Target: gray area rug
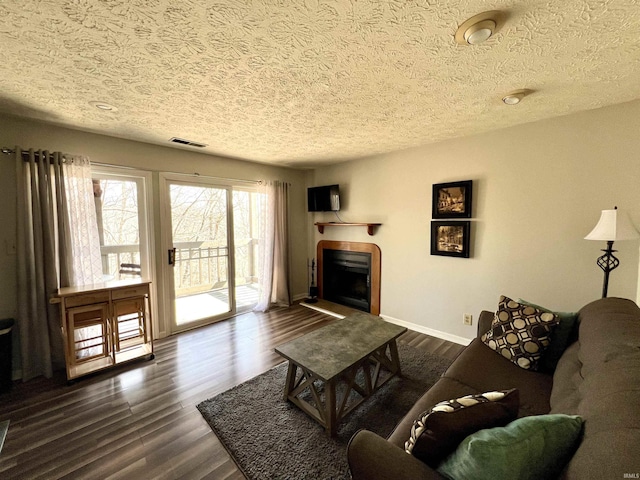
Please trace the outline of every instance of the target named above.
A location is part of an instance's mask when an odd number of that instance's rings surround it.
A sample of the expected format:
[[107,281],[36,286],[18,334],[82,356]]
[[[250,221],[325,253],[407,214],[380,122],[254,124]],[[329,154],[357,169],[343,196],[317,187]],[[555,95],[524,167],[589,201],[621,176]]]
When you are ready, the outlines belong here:
[[329,438],[323,428],[295,406],[283,400],[283,391],[287,368],[285,362],[266,372],[213,398],[200,403],[197,407],[245,475],[251,480],[274,479],[350,479],[346,456],[346,446],[352,435],[360,429],[367,429],[386,437],[417,400],[440,376],[452,361],[403,344],[398,345],[403,377],[394,378],[347,416],[339,426],[337,437]]

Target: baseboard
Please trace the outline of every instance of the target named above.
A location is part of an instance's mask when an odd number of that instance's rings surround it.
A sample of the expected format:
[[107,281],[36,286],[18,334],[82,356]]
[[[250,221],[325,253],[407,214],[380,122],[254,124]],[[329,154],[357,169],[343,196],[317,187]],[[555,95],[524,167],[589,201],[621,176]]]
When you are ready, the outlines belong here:
[[414,331],[452,342],[458,344],[466,346],[473,340],[466,338],[451,334],[409,322],[404,321],[387,315],[381,314],[380,316],[390,323],[402,326]]
[[292,297],[292,302],[296,302],[304,299],[308,297],[308,293],[300,293],[302,294],[297,294]]
[[[411,330],[465,346],[469,344],[472,340],[467,338],[451,334],[395,318],[387,315],[381,314],[380,316],[388,322],[405,327]],[[308,304],[302,301],[299,305],[339,318],[344,318],[345,314],[341,314],[322,307],[322,305],[314,304]],[[305,294],[302,298],[306,298]]]

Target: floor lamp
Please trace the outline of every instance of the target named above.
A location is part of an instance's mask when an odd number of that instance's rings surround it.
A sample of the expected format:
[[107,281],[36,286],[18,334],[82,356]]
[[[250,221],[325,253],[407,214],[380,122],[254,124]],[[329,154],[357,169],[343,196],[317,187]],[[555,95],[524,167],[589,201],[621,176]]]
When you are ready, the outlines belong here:
[[613,210],[602,210],[601,216],[595,228],[584,239],[591,240],[607,241],[607,248],[601,250],[605,253],[597,259],[597,264],[604,272],[604,277],[602,293],[602,298],[606,298],[608,289],[609,273],[619,265],[619,259],[614,256],[613,245],[614,241],[640,239],[640,235],[629,219],[627,215],[618,211],[616,206]]

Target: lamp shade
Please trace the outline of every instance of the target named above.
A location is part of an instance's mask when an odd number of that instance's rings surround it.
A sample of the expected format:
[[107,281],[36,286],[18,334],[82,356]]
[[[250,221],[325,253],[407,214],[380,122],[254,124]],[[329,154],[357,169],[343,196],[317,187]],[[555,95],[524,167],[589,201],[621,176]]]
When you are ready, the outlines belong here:
[[594,229],[584,238],[588,240],[612,241],[629,240],[640,238],[640,235],[631,222],[627,214],[620,212],[617,208],[610,210],[603,210],[600,218]]

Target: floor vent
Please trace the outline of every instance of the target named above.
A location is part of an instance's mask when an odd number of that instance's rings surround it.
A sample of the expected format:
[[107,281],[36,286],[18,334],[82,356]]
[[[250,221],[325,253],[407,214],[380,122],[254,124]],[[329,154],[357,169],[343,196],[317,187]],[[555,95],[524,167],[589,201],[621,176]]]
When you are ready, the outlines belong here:
[[199,143],[190,141],[188,140],[175,137],[174,137],[170,139],[170,142],[185,145],[201,148],[203,148],[207,146],[206,144]]

